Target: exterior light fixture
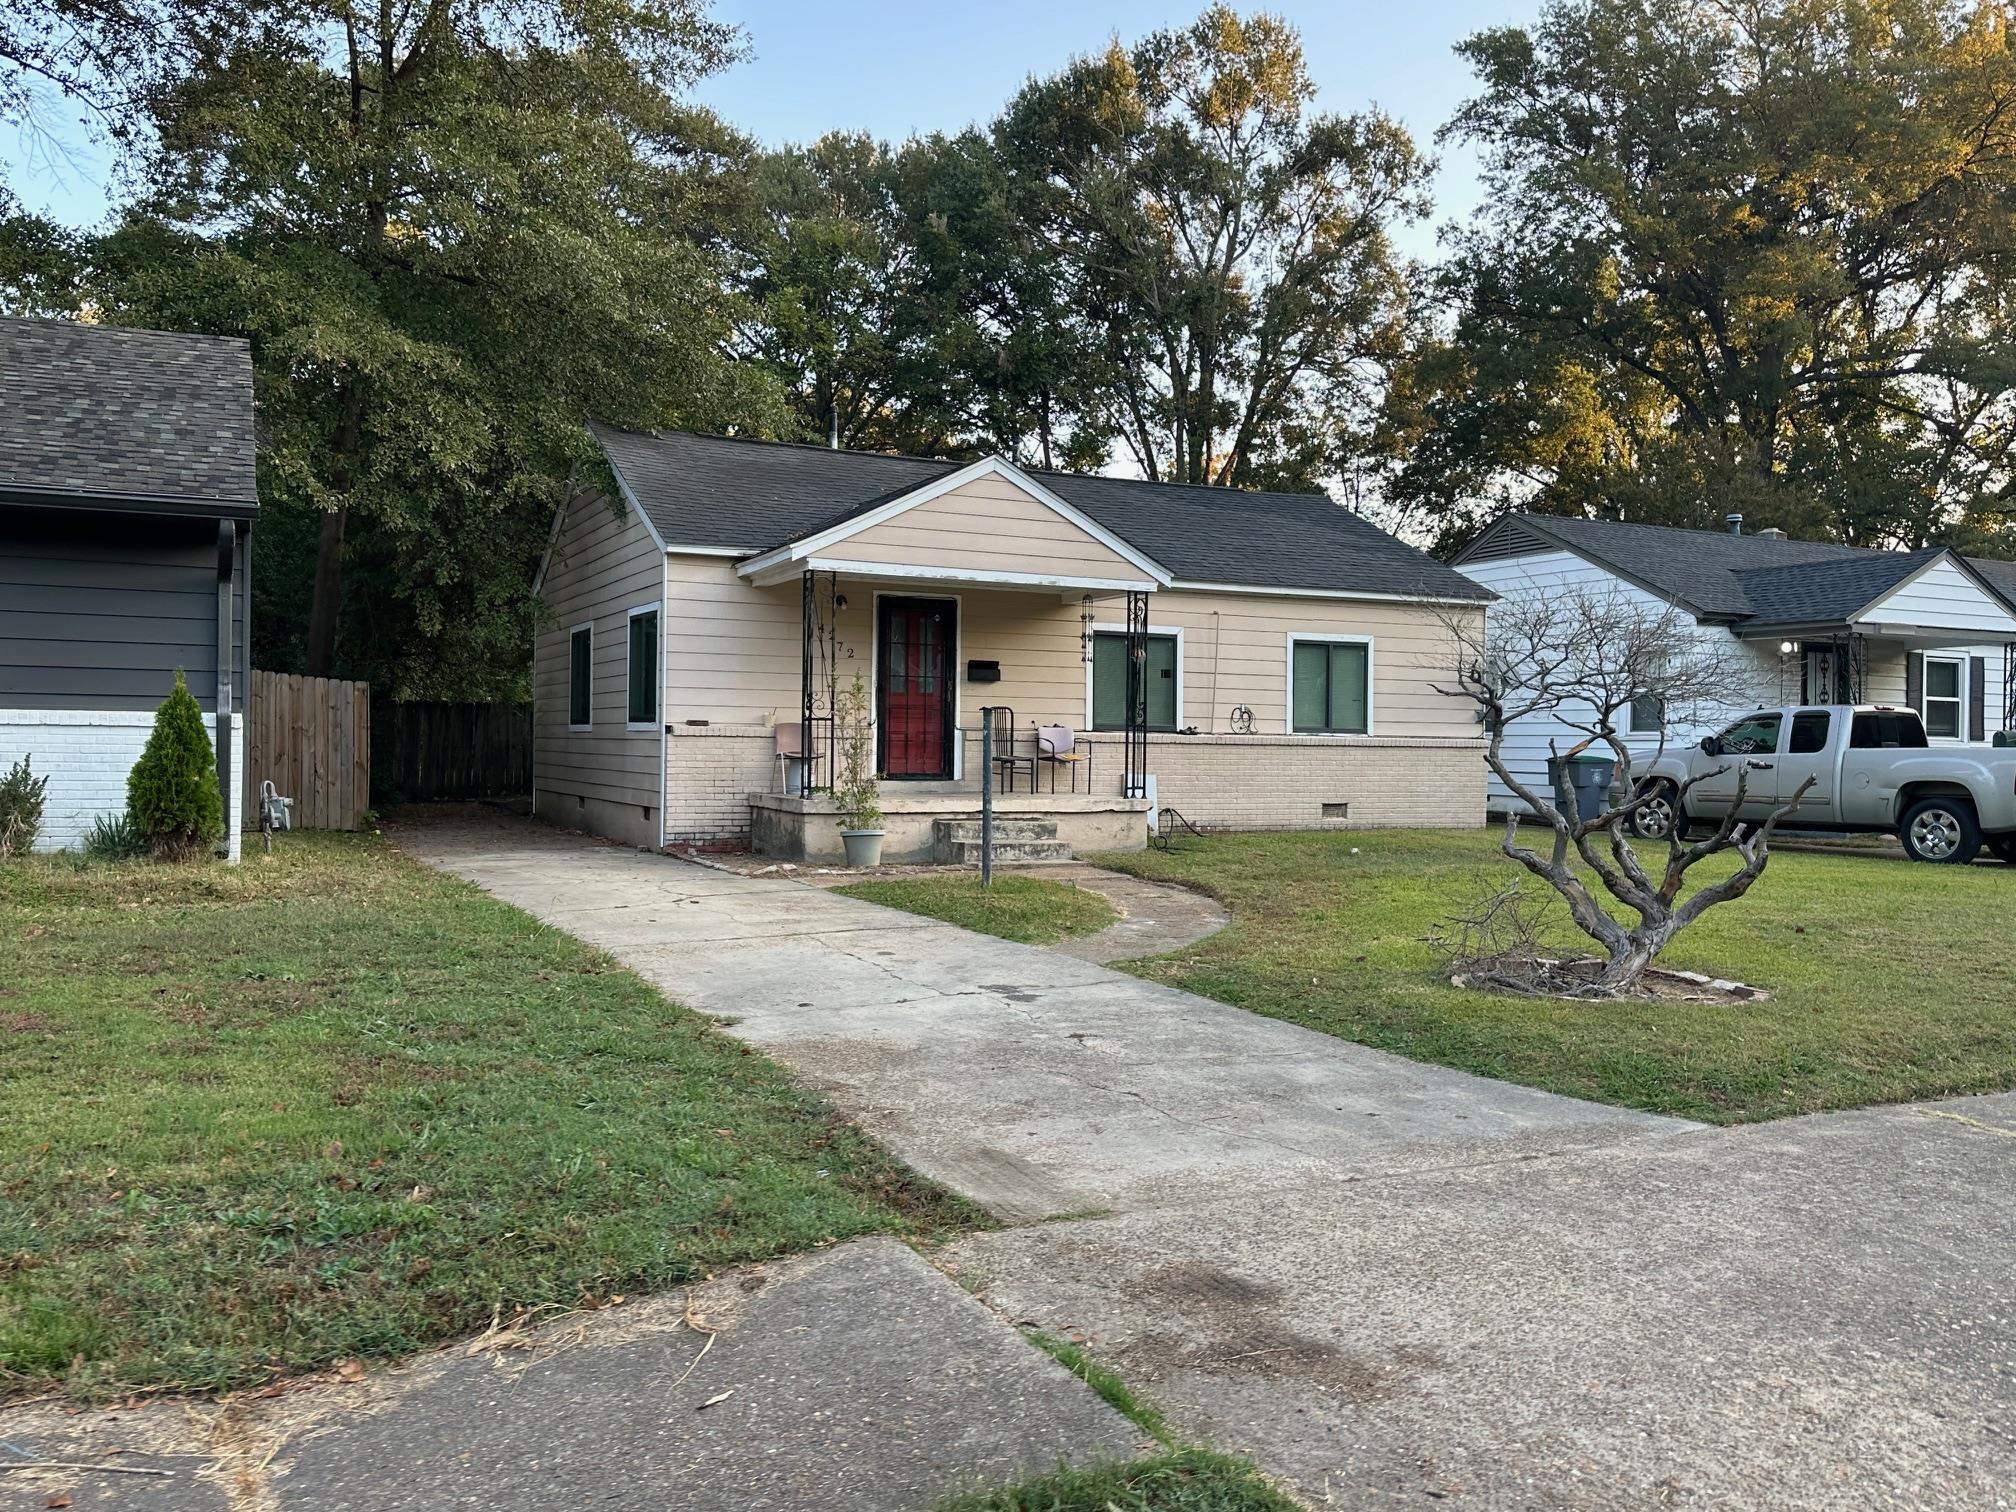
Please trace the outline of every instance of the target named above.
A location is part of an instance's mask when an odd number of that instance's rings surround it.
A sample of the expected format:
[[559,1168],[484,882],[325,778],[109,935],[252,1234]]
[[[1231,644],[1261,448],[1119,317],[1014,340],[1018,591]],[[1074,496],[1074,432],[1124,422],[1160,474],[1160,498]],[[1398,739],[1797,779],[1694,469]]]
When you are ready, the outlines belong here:
[[1792,655],[1797,649],[1796,643],[1790,640],[1781,641],[1780,648],[1781,655]]

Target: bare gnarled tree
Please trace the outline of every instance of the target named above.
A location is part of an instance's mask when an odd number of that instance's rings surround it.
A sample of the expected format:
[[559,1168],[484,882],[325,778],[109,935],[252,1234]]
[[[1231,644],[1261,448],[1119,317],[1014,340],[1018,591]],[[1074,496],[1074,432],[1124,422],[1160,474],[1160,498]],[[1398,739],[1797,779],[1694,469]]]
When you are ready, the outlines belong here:
[[[1664,751],[1665,728],[1749,697],[1750,670],[1725,640],[1704,635],[1685,612],[1614,585],[1602,588],[1536,586],[1493,603],[1483,625],[1451,614],[1444,621],[1456,648],[1452,680],[1439,691],[1475,702],[1489,736],[1486,764],[1530,813],[1509,812],[1500,849],[1564,898],[1574,924],[1604,951],[1605,966],[1582,990],[1604,998],[1631,992],[1666,944],[1710,907],[1742,897],[1764,872],[1775,828],[1804,795],[1807,784],[1758,823],[1739,822],[1747,771],[1738,769],[1735,801],[1712,835],[1690,845],[1683,820],[1667,828],[1664,868],[1655,882],[1630,844],[1625,823],[1648,795],[1644,774]],[[1579,747],[1600,746],[1616,761],[1609,807],[1582,815],[1571,788],[1567,810],[1520,777],[1505,759],[1505,740],[1516,720],[1542,716],[1583,736]],[[1656,707],[1661,736],[1650,759],[1634,753],[1626,738],[1633,705]],[[1681,897],[1685,876],[1697,863],[1730,850],[1742,863],[1733,873]],[[1636,921],[1630,923],[1607,910],[1574,864],[1577,860]],[[1552,832],[1545,852],[1520,843],[1522,818]],[[1729,769],[1724,766],[1682,782],[1674,799],[1676,819],[1694,785]]]

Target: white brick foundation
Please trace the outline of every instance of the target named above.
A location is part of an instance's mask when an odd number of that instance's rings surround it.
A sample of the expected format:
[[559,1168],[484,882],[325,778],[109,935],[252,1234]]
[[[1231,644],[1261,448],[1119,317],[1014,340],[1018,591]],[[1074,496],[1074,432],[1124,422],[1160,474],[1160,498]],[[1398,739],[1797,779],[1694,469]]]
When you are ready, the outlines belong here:
[[[26,755],[36,776],[49,778],[38,850],[51,851],[80,847],[98,816],[124,812],[128,774],[144,748],[155,719],[152,711],[90,712],[55,710],[0,710],[0,774]],[[243,714],[233,716],[233,769],[240,777],[225,796],[231,860],[239,859],[244,815]],[[203,723],[215,743],[215,716],[207,713]]]

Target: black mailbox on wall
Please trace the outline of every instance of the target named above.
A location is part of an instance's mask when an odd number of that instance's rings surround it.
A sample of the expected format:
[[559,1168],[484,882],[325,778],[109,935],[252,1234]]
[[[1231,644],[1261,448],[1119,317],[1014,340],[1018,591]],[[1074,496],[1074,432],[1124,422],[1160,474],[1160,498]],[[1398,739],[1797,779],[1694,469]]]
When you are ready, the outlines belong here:
[[1000,663],[995,660],[968,660],[966,678],[969,683],[997,683],[1001,680]]

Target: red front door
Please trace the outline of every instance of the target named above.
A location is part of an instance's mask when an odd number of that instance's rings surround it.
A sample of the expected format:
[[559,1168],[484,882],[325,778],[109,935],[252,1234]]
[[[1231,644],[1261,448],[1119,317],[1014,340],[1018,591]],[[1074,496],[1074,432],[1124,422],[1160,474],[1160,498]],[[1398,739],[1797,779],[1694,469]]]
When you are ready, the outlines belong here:
[[878,719],[881,775],[893,778],[949,778],[952,774],[952,651],[956,606],[952,601],[885,597],[879,600]]

